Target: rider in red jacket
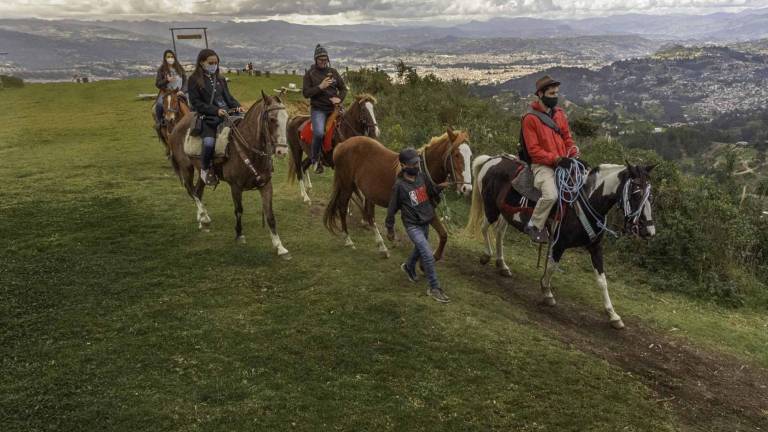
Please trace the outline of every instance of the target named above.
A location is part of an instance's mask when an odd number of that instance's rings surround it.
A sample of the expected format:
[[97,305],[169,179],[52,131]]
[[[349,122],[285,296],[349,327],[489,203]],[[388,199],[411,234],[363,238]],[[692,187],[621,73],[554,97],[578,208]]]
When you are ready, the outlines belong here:
[[565,112],[557,106],[560,82],[556,81],[547,75],[536,81],[536,95],[538,99],[531,103],[529,112],[524,116],[521,124],[523,141],[530,159],[531,166],[534,176],[534,186],[542,192],[541,198],[537,203],[530,220],[525,230],[531,237],[534,242],[543,243],[548,242],[548,234],[545,228],[549,213],[558,200],[558,194],[554,169],[562,158],[579,157],[579,149],[575,145],[569,127]]

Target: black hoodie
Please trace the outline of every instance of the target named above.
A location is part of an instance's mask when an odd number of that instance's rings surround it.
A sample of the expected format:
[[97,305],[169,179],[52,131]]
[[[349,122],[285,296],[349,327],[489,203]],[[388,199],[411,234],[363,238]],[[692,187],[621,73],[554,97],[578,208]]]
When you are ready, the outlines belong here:
[[438,197],[442,189],[438,186],[426,181],[423,173],[419,172],[414,181],[410,181],[404,178],[402,174],[398,176],[393,186],[385,222],[385,225],[388,230],[394,229],[395,219],[395,215],[400,209],[403,225],[408,226],[418,225],[422,226],[430,223],[435,215],[434,209],[432,205],[431,199]]

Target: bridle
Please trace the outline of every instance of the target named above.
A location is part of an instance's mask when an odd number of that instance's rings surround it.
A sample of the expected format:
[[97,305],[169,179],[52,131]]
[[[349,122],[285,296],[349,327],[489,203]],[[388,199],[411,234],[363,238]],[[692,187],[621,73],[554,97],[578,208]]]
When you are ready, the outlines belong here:
[[[645,207],[651,198],[651,184],[647,183],[644,188],[641,183],[631,178],[625,181],[619,201],[618,206],[624,211],[625,231],[628,226],[630,232],[635,235],[639,235],[640,231],[640,218]],[[642,199],[636,210],[632,211],[630,197],[636,194],[642,194]],[[646,228],[655,226],[653,220],[645,220],[645,226]],[[630,188],[631,186],[634,186],[631,191]]]
[[[272,135],[269,131],[268,122],[270,112],[277,111],[286,111],[285,105],[281,103],[268,108],[263,111],[259,120],[260,124],[261,135],[259,138],[264,138],[266,149],[263,151],[255,147],[251,147],[247,140],[242,134],[230,115],[225,116],[225,121],[228,125],[235,139],[233,139],[234,146],[238,154],[245,164],[253,174],[259,184],[265,184],[262,175],[258,172],[242,146],[244,145],[246,149],[256,154],[256,157],[260,159],[268,159],[270,171],[269,177],[271,175],[272,165],[272,156],[275,150],[272,143]],[[276,147],[287,147],[287,145],[276,145]]]
[[[447,180],[451,183],[456,185],[457,191],[461,185],[467,185],[472,183],[466,181],[458,182],[456,180],[457,176],[456,175],[455,165],[452,157],[454,148],[458,148],[462,144],[469,142],[465,141],[460,144],[451,143],[442,164],[443,169],[447,172]],[[423,169],[428,179],[432,184],[436,184],[432,178],[431,174],[426,163],[428,146],[422,149],[422,157],[420,162],[423,166]]]
[[355,128],[345,116],[345,111],[341,105],[339,105],[339,115],[342,121],[354,132],[356,136],[364,136],[373,137],[372,130],[374,131],[378,124],[377,122],[369,123],[364,114],[364,110],[362,108],[361,101],[355,101],[359,106],[360,115],[358,120],[366,133],[362,133]]

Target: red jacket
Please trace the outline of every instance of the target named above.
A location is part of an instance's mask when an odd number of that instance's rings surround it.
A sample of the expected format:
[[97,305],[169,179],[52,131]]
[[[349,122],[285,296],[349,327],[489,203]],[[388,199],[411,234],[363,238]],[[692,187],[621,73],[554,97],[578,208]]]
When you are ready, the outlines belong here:
[[[554,107],[553,121],[560,129],[562,136],[546,125],[534,115],[525,115],[521,126],[526,147],[532,163],[554,167],[559,157],[578,157],[579,149],[575,145],[569,127],[565,112],[560,107]],[[538,100],[531,103],[531,109],[546,113],[546,110]]]

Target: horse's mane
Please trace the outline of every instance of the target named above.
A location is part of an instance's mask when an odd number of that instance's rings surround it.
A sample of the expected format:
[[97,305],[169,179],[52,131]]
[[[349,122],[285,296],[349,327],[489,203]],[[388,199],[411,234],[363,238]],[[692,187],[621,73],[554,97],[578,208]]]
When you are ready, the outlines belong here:
[[[433,146],[435,146],[447,140],[448,136],[447,132],[439,136],[433,137],[430,140],[427,144],[421,147],[418,151],[422,153],[426,150],[430,149]],[[456,142],[463,142],[467,140],[468,134],[463,131],[454,131],[457,138]]]
[[355,96],[355,98],[357,102],[370,102],[374,104],[374,106],[377,102],[377,99],[372,95],[368,93],[361,93]]

